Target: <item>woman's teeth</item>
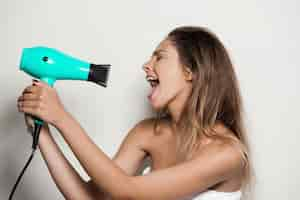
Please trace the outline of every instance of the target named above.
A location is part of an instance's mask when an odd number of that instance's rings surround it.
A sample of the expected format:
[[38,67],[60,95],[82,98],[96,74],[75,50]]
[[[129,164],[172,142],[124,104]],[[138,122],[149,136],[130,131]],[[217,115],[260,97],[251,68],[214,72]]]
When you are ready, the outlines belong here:
[[158,94],[159,88],[158,84],[159,86],[159,80],[157,79],[153,80],[147,80],[150,82],[151,88],[150,92],[148,96],[149,100],[153,101],[157,96]]
[[147,81],[149,82],[152,87],[156,87],[159,83],[159,80],[153,77],[147,77]]
[[158,79],[156,80],[151,80],[150,83],[152,87],[156,87],[159,83]]

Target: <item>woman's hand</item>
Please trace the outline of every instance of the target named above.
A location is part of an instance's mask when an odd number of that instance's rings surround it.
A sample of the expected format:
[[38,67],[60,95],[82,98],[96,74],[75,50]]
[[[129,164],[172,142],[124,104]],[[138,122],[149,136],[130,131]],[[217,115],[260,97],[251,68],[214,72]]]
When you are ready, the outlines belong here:
[[[32,136],[33,136],[34,128],[34,119],[32,115],[25,113],[24,112],[25,125],[26,123],[28,133]],[[47,122],[44,122],[43,124],[42,130],[44,129],[45,130],[46,130],[47,134],[49,131],[49,127]],[[46,132],[44,131],[40,131],[42,132],[40,133]]]
[[65,115],[65,111],[63,106],[57,94],[55,89],[40,81],[34,80],[32,85],[29,86],[24,89],[21,96],[18,99],[18,107],[19,111],[28,114],[35,116],[54,126],[56,126],[60,119]]

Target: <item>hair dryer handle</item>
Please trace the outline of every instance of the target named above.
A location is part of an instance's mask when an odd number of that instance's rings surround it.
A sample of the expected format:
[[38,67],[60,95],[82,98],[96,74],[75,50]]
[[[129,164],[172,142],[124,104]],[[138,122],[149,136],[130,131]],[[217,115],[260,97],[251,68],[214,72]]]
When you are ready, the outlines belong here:
[[43,120],[40,119],[36,117],[34,117],[34,129],[33,136],[32,149],[36,149],[38,145],[40,132],[41,131],[41,127],[42,127],[44,123]]
[[[43,126],[44,122],[44,121],[36,117],[34,117],[34,128],[33,139],[32,148],[35,149],[36,149],[39,141],[39,137],[41,128]],[[56,79],[44,77],[40,79],[42,80],[41,81],[45,82],[47,84],[52,87],[53,87],[55,80]]]
[[56,80],[53,78],[45,77],[41,77],[40,80],[44,82],[50,86],[53,87],[54,84]]

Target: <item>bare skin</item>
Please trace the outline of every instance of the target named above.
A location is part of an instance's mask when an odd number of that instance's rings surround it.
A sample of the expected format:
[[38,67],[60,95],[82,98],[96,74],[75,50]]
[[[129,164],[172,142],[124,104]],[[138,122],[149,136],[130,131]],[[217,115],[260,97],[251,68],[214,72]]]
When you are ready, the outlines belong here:
[[[166,119],[163,119],[159,122],[160,126],[159,134],[154,134],[153,129],[154,119],[146,119],[140,123],[140,133],[134,133],[136,134],[129,133],[130,139],[126,138],[114,158],[115,162],[125,171],[130,175],[134,175],[137,171],[145,158],[149,156],[151,160],[151,172],[177,165],[184,161],[180,160],[175,153],[174,155],[176,143],[175,133],[172,127],[170,120]],[[216,184],[206,189],[215,190],[221,192],[233,192],[239,190],[241,187],[242,177],[240,173],[242,171],[236,171],[235,175],[229,179]],[[213,148],[221,142],[219,141],[215,141],[206,138],[198,142],[201,144],[198,149],[190,159],[194,159],[200,151],[204,151],[209,148]],[[219,134],[232,134],[223,124],[216,124],[215,129]],[[89,183],[92,187],[96,188],[91,181]],[[214,153],[210,156],[216,156]],[[132,143],[138,144],[136,146]]]
[[[153,119],[147,119],[142,121],[138,125],[138,129],[129,132],[127,136],[122,143],[118,151],[112,160],[126,173],[131,176],[134,176],[147,156],[150,156],[152,162],[151,167],[151,172],[180,164],[181,162],[174,153],[175,149],[175,136],[169,120],[164,119],[160,121],[160,134],[156,135],[153,132]],[[97,199],[108,200],[112,199],[108,194],[104,192],[95,185],[91,179],[87,182],[84,181],[66,159],[56,144],[47,126],[42,129],[39,143],[39,147],[42,155],[46,163],[50,173],[58,188],[62,193],[66,199]],[[206,189],[224,192],[230,192],[238,190],[241,185],[241,177],[239,173],[236,173],[236,175],[229,179]],[[205,148],[213,148],[213,141],[207,140],[200,141],[202,145],[199,151]],[[221,134],[229,131],[222,125],[220,124],[215,127]],[[28,125],[32,125],[32,122],[28,122],[29,120],[27,116],[27,121]]]
[[[240,188],[241,178],[240,174],[243,166],[242,156],[236,146],[220,141],[205,139],[199,141],[201,147],[194,152],[192,158],[183,162],[177,156],[174,152],[176,134],[171,127],[178,122],[181,111],[191,89],[190,83],[192,76],[190,72],[182,70],[182,66],[179,62],[177,52],[168,40],[164,40],[157,48],[155,52],[162,51],[161,55],[154,53],[144,67],[148,76],[159,77],[160,83],[150,101],[151,105],[156,109],[167,106],[172,119],[160,121],[161,134],[153,135],[153,119],[143,120],[131,129],[123,141],[116,155],[111,159],[95,144],[73,116],[64,109],[54,89],[41,82],[36,83],[26,88],[18,100],[18,107],[19,111],[37,116],[55,127],[61,134],[91,179],[87,183],[76,172],[65,158],[55,143],[47,128],[43,128],[40,139],[39,147],[51,175],[59,189],[66,199],[124,199],[141,200],[145,199],[166,200],[180,199],[193,193],[203,192],[210,189],[226,192],[236,191]],[[152,172],[143,176],[134,176],[148,154],[152,160]],[[222,124],[216,124],[216,131],[221,134],[231,134]]]
[[[161,124],[161,135],[154,135],[153,133],[151,142],[148,143],[145,148],[150,154],[152,162],[152,171],[170,167],[179,164],[186,161],[180,161],[176,154],[174,154],[175,150],[176,142],[175,136],[176,134],[173,129],[169,120],[164,119],[160,122]],[[241,185],[242,178],[240,174],[236,172],[236,175],[231,178],[220,183],[214,185],[207,189],[220,191],[225,192],[230,192],[235,191],[240,189]],[[215,141],[211,139],[205,138],[198,142],[200,144],[199,148],[193,153],[190,159],[194,159],[201,151],[205,151],[207,147],[208,148],[214,148],[214,146],[219,144],[222,141]],[[228,134],[234,135],[222,124],[216,124],[215,129],[221,134]],[[216,156],[215,154],[210,156]]]

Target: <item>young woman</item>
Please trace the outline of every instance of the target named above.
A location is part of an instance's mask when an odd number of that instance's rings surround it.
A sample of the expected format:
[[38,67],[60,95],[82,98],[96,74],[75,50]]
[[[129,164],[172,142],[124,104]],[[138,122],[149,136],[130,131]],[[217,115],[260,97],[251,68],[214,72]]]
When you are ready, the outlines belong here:
[[[179,27],[169,33],[165,39],[160,43],[143,67],[152,88],[148,97],[151,105],[157,113],[156,118],[148,118],[140,121],[130,130],[113,159],[109,158],[88,136],[81,126],[64,108],[55,90],[42,82],[34,81],[32,85],[25,88],[22,94],[18,99],[18,110],[25,113],[27,125],[32,127],[32,121],[29,115],[35,115],[47,122],[41,132],[39,144],[40,150],[50,172],[58,188],[66,199],[86,199],[175,200],[189,199],[206,200],[240,200],[245,187],[250,181],[250,168],[249,150],[243,125],[242,112],[242,104],[236,76],[226,49],[215,35],[205,28],[199,27]],[[47,123],[56,127],[70,147],[90,178],[87,182],[83,180],[64,157],[51,135]],[[151,172],[143,175],[137,173],[146,158],[151,158]]]

